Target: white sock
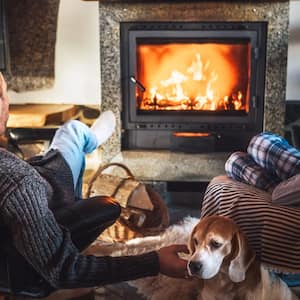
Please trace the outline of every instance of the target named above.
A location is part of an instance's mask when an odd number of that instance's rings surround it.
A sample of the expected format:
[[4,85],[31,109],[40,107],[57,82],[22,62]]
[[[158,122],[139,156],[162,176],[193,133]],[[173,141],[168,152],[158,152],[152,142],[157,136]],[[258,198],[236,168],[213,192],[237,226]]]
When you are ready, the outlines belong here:
[[113,112],[109,110],[102,113],[100,115],[95,121],[92,125],[91,128],[92,132],[96,135],[98,143],[98,147],[99,146],[108,140],[108,139],[113,133],[115,129],[116,124],[116,120],[115,116]]

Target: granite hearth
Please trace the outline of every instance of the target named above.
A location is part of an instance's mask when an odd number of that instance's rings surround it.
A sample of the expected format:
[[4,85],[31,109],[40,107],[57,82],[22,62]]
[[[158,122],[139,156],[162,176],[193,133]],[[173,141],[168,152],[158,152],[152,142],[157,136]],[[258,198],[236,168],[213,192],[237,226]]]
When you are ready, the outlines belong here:
[[122,126],[121,121],[122,101],[121,97],[120,38],[120,22],[151,21],[176,21],[180,22],[191,21],[251,21],[268,21],[265,93],[263,130],[271,131],[279,134],[283,133],[285,106],[286,74],[287,58],[289,1],[187,1],[123,1],[99,0],[100,25],[101,78],[101,89],[102,93],[101,106],[102,110],[112,109],[117,117],[117,129],[115,134],[103,148],[103,162],[116,161],[121,161],[128,165],[137,178],[144,180],[165,181],[208,181],[216,175],[224,173],[224,162],[230,153],[211,153],[195,154],[177,153],[166,151],[122,151],[121,146],[121,138]]

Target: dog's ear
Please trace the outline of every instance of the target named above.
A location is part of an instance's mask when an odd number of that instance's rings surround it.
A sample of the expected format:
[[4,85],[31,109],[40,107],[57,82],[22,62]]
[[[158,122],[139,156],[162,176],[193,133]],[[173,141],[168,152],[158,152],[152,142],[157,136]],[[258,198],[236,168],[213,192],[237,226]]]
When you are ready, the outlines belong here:
[[194,238],[194,234],[196,231],[198,225],[196,225],[193,229],[193,230],[189,237],[188,247],[190,254],[193,254],[194,253],[196,249],[195,248],[195,244],[193,240]]
[[229,275],[230,279],[234,282],[240,282],[244,280],[245,278],[246,272],[249,267],[254,260],[255,258],[255,254],[251,248],[249,247],[247,239],[245,235],[239,230],[235,234],[233,238],[233,243],[235,243],[231,246],[235,249],[236,255],[231,261],[229,267]]

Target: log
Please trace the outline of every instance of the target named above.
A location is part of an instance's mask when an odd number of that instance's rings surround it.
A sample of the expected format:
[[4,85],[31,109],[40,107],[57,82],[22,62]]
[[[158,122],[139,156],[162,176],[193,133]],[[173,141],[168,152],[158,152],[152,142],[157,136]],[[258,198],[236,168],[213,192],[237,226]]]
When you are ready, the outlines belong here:
[[74,117],[77,112],[77,108],[73,105],[53,104],[24,104],[20,105],[10,105],[10,115],[7,126],[10,127],[42,127],[48,124],[60,124],[65,122]]
[[103,195],[110,196],[116,199],[123,208],[129,206],[141,209],[149,210],[153,210],[153,205],[143,184],[136,180],[131,178],[124,178],[108,174],[100,174],[92,184],[90,196],[99,195]]

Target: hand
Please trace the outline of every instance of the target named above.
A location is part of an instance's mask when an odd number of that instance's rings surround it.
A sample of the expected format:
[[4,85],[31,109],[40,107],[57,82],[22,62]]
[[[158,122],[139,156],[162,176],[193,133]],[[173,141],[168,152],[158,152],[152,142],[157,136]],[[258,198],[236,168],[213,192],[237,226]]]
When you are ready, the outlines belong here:
[[186,245],[170,245],[172,246],[164,247],[158,250],[158,254],[160,267],[160,272],[165,275],[170,277],[181,278],[186,278],[187,270],[187,261],[183,259],[181,259],[178,255],[179,252],[189,253],[188,249]]

